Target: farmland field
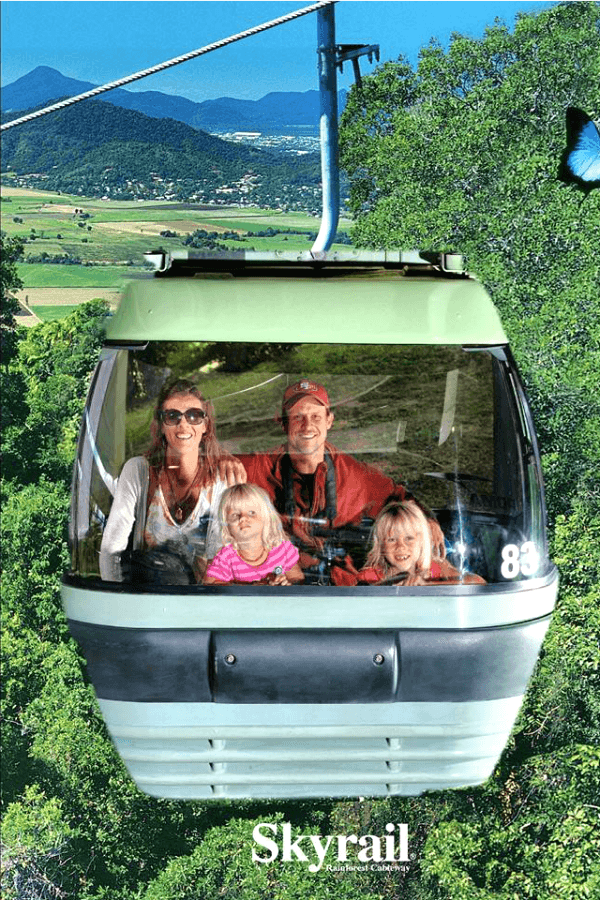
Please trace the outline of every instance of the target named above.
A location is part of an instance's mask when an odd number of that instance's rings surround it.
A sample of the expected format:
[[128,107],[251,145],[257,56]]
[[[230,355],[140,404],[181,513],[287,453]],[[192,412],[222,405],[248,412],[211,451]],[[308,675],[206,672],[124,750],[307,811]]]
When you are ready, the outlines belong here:
[[62,318],[74,311],[78,307],[75,305],[65,305],[33,306],[32,311],[37,318],[42,321],[54,321]]
[[57,265],[37,263],[19,265],[19,275],[25,288],[65,287],[63,288],[93,287],[111,288],[117,290],[128,277],[130,278],[134,269],[139,273],[140,267],[114,266],[77,266]]
[[97,299],[102,299],[106,301],[115,309],[118,304],[121,296],[119,291],[112,288],[80,288],[67,286],[51,288],[30,288],[16,291],[15,295],[24,306],[21,314],[15,317],[19,325],[30,327],[40,322],[63,318],[68,315],[80,304]]
[[[25,261],[17,266],[24,288],[17,295],[30,309],[34,306],[60,306],[65,310],[94,297],[102,297],[114,305],[118,300],[118,293],[127,279],[144,272],[144,253],[160,247],[167,251],[184,250],[183,240],[197,228],[216,233],[216,240],[231,249],[264,251],[273,250],[308,251],[320,224],[319,219],[309,215],[248,207],[207,206],[165,201],[107,201],[16,187],[5,184],[2,188],[2,229],[10,236],[19,236],[25,240]],[[66,265],[40,261],[49,258],[67,256],[81,263]],[[274,228],[285,233],[259,237],[249,232],[262,232]],[[237,240],[220,237],[227,232],[235,232]],[[351,223],[341,219],[340,230],[347,230]],[[166,237],[160,232],[170,232],[176,236]]]
[[[2,229],[9,235],[25,239],[25,258],[33,260],[17,265],[24,288],[17,293],[18,299],[34,314],[17,317],[22,324],[29,325],[67,315],[75,305],[100,297],[116,307],[124,281],[144,273],[144,253],[159,246],[168,251],[182,250],[185,237],[196,229],[215,232],[217,240],[234,250],[310,250],[313,236],[320,224],[319,220],[309,215],[254,208],[204,206],[164,201],[106,201],[2,185]],[[66,256],[79,260],[81,264],[53,264],[36,260]],[[270,228],[283,231],[298,230],[301,234],[285,233],[261,238],[248,232],[262,232]],[[222,239],[221,234],[235,231],[240,240]],[[161,236],[162,231],[174,232],[175,237]],[[340,228],[347,228],[350,222],[340,221]]]

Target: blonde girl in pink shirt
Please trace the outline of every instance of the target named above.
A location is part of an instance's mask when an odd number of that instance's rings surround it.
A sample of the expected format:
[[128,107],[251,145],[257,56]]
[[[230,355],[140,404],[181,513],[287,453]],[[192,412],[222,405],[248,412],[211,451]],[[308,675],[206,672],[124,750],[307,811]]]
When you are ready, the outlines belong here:
[[275,585],[288,585],[305,579],[299,565],[299,552],[285,537],[280,519],[265,490],[253,484],[237,484],[224,491],[219,505],[219,520],[222,525],[222,547],[207,568],[203,584],[247,583],[259,581]]

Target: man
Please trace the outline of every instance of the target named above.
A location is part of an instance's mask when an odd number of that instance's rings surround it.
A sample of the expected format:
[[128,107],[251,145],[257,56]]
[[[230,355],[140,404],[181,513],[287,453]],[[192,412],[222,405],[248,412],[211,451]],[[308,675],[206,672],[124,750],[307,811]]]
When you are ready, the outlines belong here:
[[[310,379],[303,380],[287,388],[284,394],[280,421],[286,434],[286,444],[271,452],[239,457],[246,469],[248,482],[257,484],[268,492],[288,531],[300,550],[300,563],[303,570],[317,569],[327,551],[326,536],[332,537],[335,544],[335,529],[359,525],[364,518],[374,519],[388,501],[410,499],[404,486],[397,484],[374,467],[360,462],[335,448],[326,438],[334,420],[326,388]],[[348,583],[343,571],[353,570],[353,562],[348,555],[337,550],[330,577],[336,584]],[[433,542],[443,544],[443,536],[436,522],[431,522]]]

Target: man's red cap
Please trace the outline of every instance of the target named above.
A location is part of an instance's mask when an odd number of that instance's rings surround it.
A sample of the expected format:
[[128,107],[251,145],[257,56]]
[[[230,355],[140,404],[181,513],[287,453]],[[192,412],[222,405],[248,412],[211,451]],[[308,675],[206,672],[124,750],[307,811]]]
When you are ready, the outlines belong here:
[[284,393],[282,404],[282,412],[284,413],[304,397],[310,397],[329,409],[329,400],[327,392],[323,386],[308,379],[304,379],[288,387]]

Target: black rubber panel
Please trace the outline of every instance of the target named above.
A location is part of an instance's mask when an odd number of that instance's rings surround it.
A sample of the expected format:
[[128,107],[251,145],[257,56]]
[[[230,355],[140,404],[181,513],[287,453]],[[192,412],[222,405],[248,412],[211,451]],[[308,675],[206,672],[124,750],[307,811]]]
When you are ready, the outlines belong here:
[[214,700],[224,703],[349,703],[390,702],[394,700],[398,672],[397,631],[348,631],[315,630],[283,632],[238,630],[213,633],[214,663]]
[[499,628],[460,631],[448,630],[408,630],[401,632],[400,640],[401,654],[401,671],[396,699],[402,701],[482,701],[522,695],[532,674],[549,622],[547,618],[530,623]]
[[143,702],[210,702],[212,698],[209,677],[210,631],[195,629],[170,630],[162,629],[132,629],[95,625],[69,620],[69,626],[72,634],[84,652],[88,673],[98,697],[104,699]]
[[292,703],[462,702],[499,699],[523,694],[536,662],[549,621],[548,617],[533,622],[496,628],[464,630],[325,630],[262,630],[128,629],[69,621],[71,631],[86,656],[89,675],[99,698],[140,702]]

